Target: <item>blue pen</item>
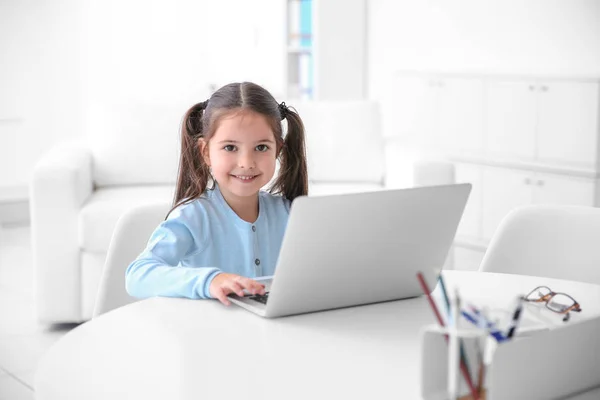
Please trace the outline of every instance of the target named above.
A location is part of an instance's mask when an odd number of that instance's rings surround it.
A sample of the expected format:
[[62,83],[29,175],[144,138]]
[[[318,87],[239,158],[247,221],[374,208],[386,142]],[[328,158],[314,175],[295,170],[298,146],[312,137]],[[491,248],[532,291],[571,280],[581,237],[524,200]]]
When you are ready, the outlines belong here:
[[508,339],[512,338],[514,334],[516,327],[518,324],[520,316],[522,312],[523,304],[523,297],[519,297],[519,300],[511,321],[506,337]]
[[473,316],[465,311],[462,311],[462,315],[469,321],[474,324],[479,326],[480,319],[485,321],[485,326],[490,329],[490,335],[498,342],[502,342],[506,340],[506,338],[496,326],[495,324],[485,320],[481,317],[478,319]]

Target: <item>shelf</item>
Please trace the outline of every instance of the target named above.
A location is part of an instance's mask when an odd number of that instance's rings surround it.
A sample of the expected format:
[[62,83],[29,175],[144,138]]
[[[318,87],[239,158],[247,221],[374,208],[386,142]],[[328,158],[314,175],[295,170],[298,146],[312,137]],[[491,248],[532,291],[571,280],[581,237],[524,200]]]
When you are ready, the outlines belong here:
[[22,186],[14,186],[0,187],[0,203],[12,203],[25,202],[29,200],[29,190],[28,186],[24,185]]
[[312,54],[312,48],[302,47],[290,46],[287,48],[287,52],[290,54]]
[[600,171],[590,169],[553,164],[549,164],[532,161],[520,161],[482,156],[447,155],[448,160],[452,162],[474,164],[495,167],[509,168],[522,170],[571,176],[575,176],[583,178],[596,179],[600,178]]
[[512,169],[577,177],[589,179],[600,179],[600,170],[563,164],[546,162],[519,160],[508,158],[504,158],[483,153],[481,155],[461,154],[457,152],[452,152],[447,149],[442,147],[424,146],[419,146],[407,143],[399,136],[387,136],[383,138],[385,143],[396,143],[404,148],[408,151],[412,150],[415,154],[425,157],[432,157],[436,159],[443,159],[453,163],[459,163]]

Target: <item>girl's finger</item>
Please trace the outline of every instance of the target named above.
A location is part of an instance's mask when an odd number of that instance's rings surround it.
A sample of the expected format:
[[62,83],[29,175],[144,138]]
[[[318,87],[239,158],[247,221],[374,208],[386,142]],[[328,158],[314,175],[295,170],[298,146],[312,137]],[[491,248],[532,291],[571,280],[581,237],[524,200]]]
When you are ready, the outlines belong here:
[[253,294],[260,293],[263,289],[264,291],[264,285],[261,284],[254,280],[247,278],[243,278],[238,281],[247,291],[248,291]]
[[226,295],[225,291],[221,288],[217,288],[215,292],[215,296],[220,302],[226,306],[228,306],[231,304]]
[[255,281],[253,287],[255,291],[255,293],[262,295],[266,294],[265,293],[265,285],[259,283]]
[[231,291],[241,297],[244,297],[243,286],[243,285],[235,281],[230,281],[227,286]]

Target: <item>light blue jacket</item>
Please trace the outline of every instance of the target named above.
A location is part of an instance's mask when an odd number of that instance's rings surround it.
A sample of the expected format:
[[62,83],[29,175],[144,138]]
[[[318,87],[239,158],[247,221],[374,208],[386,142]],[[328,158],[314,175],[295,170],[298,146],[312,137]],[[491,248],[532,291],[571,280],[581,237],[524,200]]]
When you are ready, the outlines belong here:
[[252,278],[262,276],[273,275],[290,211],[290,201],[280,196],[275,196],[263,191],[259,191],[259,214],[255,223],[249,223],[241,219],[227,204],[216,184],[214,190],[208,190],[198,199],[176,208],[156,229],[151,236],[145,250],[126,269],[126,290],[133,297],[143,298],[155,296],[196,298],[210,298],[209,287],[213,278],[220,272],[233,273]]

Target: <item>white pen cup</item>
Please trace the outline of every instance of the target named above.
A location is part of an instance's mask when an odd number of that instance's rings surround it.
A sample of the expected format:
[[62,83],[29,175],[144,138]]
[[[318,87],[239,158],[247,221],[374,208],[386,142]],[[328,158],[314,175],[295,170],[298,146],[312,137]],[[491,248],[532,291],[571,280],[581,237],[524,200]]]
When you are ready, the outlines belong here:
[[[422,329],[421,334],[421,393],[424,400],[431,399],[450,398],[450,394],[460,398],[471,394],[471,389],[466,381],[460,365],[461,353],[464,355],[471,382],[475,389],[479,390],[480,372],[487,373],[487,368],[481,369],[484,358],[488,333],[476,327],[462,328],[458,329],[441,327],[437,325],[430,325]],[[452,337],[456,337],[456,347],[452,343]],[[481,390],[485,389],[485,378]]]

